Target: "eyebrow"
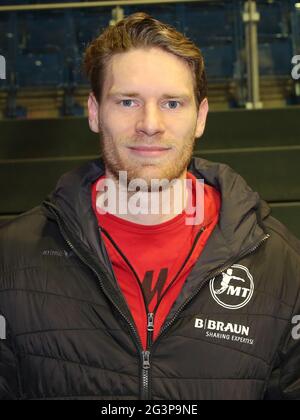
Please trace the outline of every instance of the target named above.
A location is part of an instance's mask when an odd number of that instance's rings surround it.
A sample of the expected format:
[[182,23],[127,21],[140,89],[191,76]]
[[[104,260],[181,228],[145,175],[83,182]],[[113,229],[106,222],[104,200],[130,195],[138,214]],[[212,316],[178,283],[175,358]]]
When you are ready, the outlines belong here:
[[[109,93],[108,97],[141,97],[141,95],[139,93],[135,92],[120,92],[117,91]],[[187,100],[190,100],[191,98],[190,94],[182,93],[180,94],[173,94],[175,95],[168,94],[164,94],[162,95],[162,99],[168,99],[179,98]]]

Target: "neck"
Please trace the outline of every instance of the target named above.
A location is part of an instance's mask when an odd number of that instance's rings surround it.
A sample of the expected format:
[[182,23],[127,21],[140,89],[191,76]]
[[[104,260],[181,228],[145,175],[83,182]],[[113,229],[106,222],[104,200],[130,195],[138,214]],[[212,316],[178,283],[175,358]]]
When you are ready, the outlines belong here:
[[[128,191],[127,187],[121,184],[106,170],[106,179],[113,188],[108,188],[105,192],[97,191],[97,207],[108,211],[121,219],[144,225],[154,225],[162,223],[172,219],[183,212],[187,205],[188,195],[188,189],[186,183],[186,175],[187,171],[185,170],[181,177],[167,184],[164,188],[150,191],[137,191],[136,189]],[[104,207],[104,203],[115,203],[112,207],[108,204],[107,208]]]

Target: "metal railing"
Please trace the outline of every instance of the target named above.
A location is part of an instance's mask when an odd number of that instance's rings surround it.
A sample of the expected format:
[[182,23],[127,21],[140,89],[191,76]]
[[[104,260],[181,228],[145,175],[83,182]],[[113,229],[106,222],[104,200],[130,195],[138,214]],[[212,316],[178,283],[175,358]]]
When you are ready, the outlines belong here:
[[259,71],[258,44],[257,26],[260,20],[260,15],[257,10],[256,0],[246,0],[244,6],[243,20],[245,25],[245,38],[246,44],[247,66],[247,88],[248,96],[246,106],[249,109],[257,109],[262,108],[262,103],[260,100]]

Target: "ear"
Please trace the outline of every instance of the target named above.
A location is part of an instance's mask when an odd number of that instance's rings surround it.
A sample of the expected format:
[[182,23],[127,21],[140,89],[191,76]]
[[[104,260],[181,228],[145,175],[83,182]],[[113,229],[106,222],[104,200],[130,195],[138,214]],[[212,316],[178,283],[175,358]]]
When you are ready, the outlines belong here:
[[206,123],[207,116],[209,108],[208,102],[207,98],[204,98],[199,106],[198,114],[197,119],[196,131],[195,136],[197,138],[201,137],[204,131]]
[[96,132],[94,133],[99,133],[99,105],[93,93],[90,93],[88,100],[88,110],[89,124],[91,131]]

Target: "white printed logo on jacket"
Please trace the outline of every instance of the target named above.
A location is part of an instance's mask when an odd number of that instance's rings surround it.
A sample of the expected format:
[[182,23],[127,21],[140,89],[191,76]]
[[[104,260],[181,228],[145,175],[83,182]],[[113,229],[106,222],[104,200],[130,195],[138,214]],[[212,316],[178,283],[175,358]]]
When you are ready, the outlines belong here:
[[253,295],[254,289],[254,282],[252,276],[247,268],[239,264],[235,264],[210,281],[210,289],[213,299],[224,308],[234,310],[239,309],[247,305],[250,301]]

